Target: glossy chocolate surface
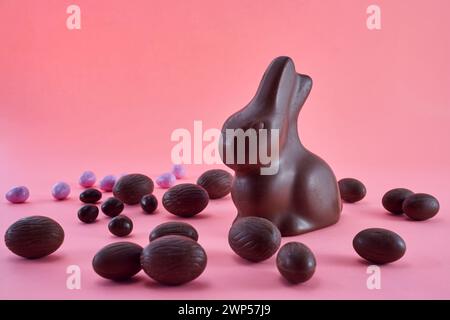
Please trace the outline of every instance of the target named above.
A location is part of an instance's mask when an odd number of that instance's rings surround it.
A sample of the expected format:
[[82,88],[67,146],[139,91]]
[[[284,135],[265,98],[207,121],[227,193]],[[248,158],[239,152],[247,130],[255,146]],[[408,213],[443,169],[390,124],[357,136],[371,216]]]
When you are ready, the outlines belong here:
[[146,274],[156,281],[168,285],[180,285],[191,281],[197,278],[205,269],[207,261],[207,257],[203,248],[195,241],[185,236],[173,235],[168,235],[157,239],[151,242],[143,251],[141,257],[141,264],[143,269]]
[[79,220],[85,223],[91,223],[95,222],[98,216],[99,211],[97,205],[88,204],[83,206],[78,210],[78,216]]
[[382,204],[385,209],[393,214],[397,215],[401,215],[403,212],[403,208],[402,208],[404,200],[409,196],[413,194],[413,191],[403,188],[396,188],[386,192],[382,199]]
[[404,240],[396,233],[386,229],[380,228],[369,228],[358,233],[353,240],[353,246],[356,252],[363,258],[372,263],[379,264],[384,264],[393,262],[399,260],[406,253],[406,245]]
[[421,221],[429,219],[435,216],[438,212],[440,208],[440,205],[437,199],[433,196],[428,194],[422,193],[419,193],[408,196],[403,203],[402,208],[405,214],[410,218],[414,220]]
[[44,257],[54,252],[60,247],[64,240],[64,232],[62,228],[57,222],[50,218],[42,216],[30,216],[19,220],[12,224],[7,230],[4,237],[5,243],[9,250],[19,256],[30,259],[35,259]]
[[149,214],[154,213],[158,206],[158,201],[155,195],[149,194],[143,196],[140,201],[140,205],[144,212]]
[[154,184],[152,180],[145,175],[141,174],[129,174],[121,177],[115,184],[113,189],[113,193],[115,197],[119,199],[126,204],[133,205],[138,204],[143,196],[147,194],[151,194],[154,189]]
[[140,257],[142,251],[142,247],[136,244],[129,242],[116,242],[103,247],[94,257],[92,263],[94,271],[99,275],[104,278],[112,280],[121,281],[129,279],[139,272],[141,270]]
[[97,203],[102,197],[102,193],[98,190],[93,188],[89,188],[80,193],[79,198],[81,202],[93,204]]
[[350,203],[354,203],[359,201],[363,199],[367,193],[366,188],[362,182],[354,178],[343,178],[338,181],[338,183],[341,199],[345,202]]
[[[283,236],[293,236],[331,225],[339,220],[341,209],[341,202],[337,182],[333,171],[325,161],[305,148],[300,141],[297,126],[299,113],[308,96],[312,86],[311,77],[296,72],[293,61],[287,57],[277,57],[269,66],[265,73],[255,96],[248,105],[228,118],[223,125],[221,144],[219,148],[222,159],[235,173],[231,194],[237,210],[237,217],[257,216],[269,219],[279,228]],[[259,158],[256,164],[252,164],[248,161],[239,165],[236,160],[232,163],[227,163],[227,151],[234,139],[226,139],[226,129],[241,129],[246,130],[250,128],[261,129],[279,129],[279,153],[278,172],[271,175],[262,175],[260,169],[267,166]],[[245,147],[245,159],[249,159],[249,148]]]
[[128,217],[124,215],[120,215],[115,217],[109,222],[108,227],[109,231],[114,235],[118,236],[119,237],[123,237],[128,235],[132,232],[133,228],[133,224],[132,220]]
[[210,199],[217,199],[222,198],[229,194],[231,190],[233,180],[233,176],[228,172],[224,170],[218,169],[213,169],[205,172],[197,179],[197,184],[204,188],[208,193]]
[[178,235],[188,237],[196,241],[198,240],[198,233],[195,228],[191,225],[187,223],[181,222],[167,222],[159,225],[152,230],[149,236],[149,241],[152,241],[158,238],[169,235]]
[[228,239],[229,245],[236,254],[245,259],[254,262],[259,262],[267,259],[274,255],[280,246],[281,240],[281,234],[277,227],[267,219],[258,217],[242,217],[234,222],[229,232]]
[[111,197],[106,200],[106,201],[102,203],[101,208],[102,212],[106,215],[110,217],[114,217],[119,215],[124,209],[124,203],[120,200],[116,198],[112,197]]
[[209,201],[209,197],[207,191],[201,187],[195,184],[187,183],[183,183],[175,186],[171,188],[163,195],[162,202],[163,205],[166,210],[175,215],[182,217],[191,217],[201,212],[207,205]]
[[306,245],[298,242],[289,242],[282,246],[278,252],[276,261],[277,267],[280,273],[285,279],[294,284],[302,283],[308,281],[314,274],[316,267],[316,260],[314,254]]

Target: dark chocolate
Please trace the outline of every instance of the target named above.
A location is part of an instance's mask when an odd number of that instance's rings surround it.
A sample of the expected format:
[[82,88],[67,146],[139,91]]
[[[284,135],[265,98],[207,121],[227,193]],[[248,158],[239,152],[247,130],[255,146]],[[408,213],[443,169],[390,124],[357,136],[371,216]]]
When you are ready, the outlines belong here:
[[99,210],[97,206],[92,204],[88,204],[83,206],[78,210],[78,216],[79,220],[85,223],[91,223],[95,222],[98,216]]
[[143,196],[147,194],[151,194],[154,189],[154,184],[152,180],[145,175],[141,174],[129,174],[121,177],[115,184],[113,189],[113,193],[115,197],[119,199],[126,204],[133,205],[138,204]]
[[44,257],[56,251],[62,244],[64,240],[64,231],[60,225],[57,222],[50,218],[42,216],[30,216],[19,220],[12,224],[7,230],[4,237],[5,243],[9,250],[19,256],[30,259],[35,259]]
[[243,217],[236,220],[233,224],[229,232],[228,238],[229,244],[232,249],[236,254],[245,259],[254,262],[259,262],[267,259],[274,255],[280,246],[281,242],[281,234],[277,227],[270,221],[264,218],[256,217]]
[[141,207],[145,213],[151,214],[154,213],[158,206],[158,201],[155,195],[149,194],[147,195],[145,195],[141,198],[140,203]]
[[175,215],[182,217],[191,217],[201,212],[207,205],[209,201],[209,196],[205,189],[195,184],[187,183],[183,183],[175,186],[171,188],[164,194],[162,199],[162,203],[165,209],[169,212]]
[[128,217],[124,215],[120,215],[115,217],[109,222],[108,227],[109,231],[114,235],[118,236],[119,237],[123,237],[128,235],[132,232],[133,228],[133,224],[132,220]]
[[440,205],[437,199],[433,196],[428,194],[422,193],[419,193],[408,196],[403,203],[402,208],[405,214],[410,218],[414,220],[421,221],[429,219],[435,216],[438,212],[440,208]]
[[361,200],[365,197],[366,193],[366,188],[362,182],[354,178],[344,178],[340,180],[339,179],[338,183],[341,199],[345,202],[349,203],[353,203],[357,202]]
[[[287,57],[278,57],[269,66],[265,73],[255,96],[248,105],[228,118],[223,125],[221,143],[219,149],[222,159],[226,165],[235,171],[235,175],[231,191],[232,198],[237,210],[237,217],[256,216],[267,218],[279,228],[283,236],[297,235],[334,224],[339,220],[341,208],[338,186],[333,172],[326,162],[305,148],[299,139],[297,127],[299,113],[308,96],[313,83],[309,76],[296,73],[293,61]],[[279,161],[268,165],[259,158],[256,164],[249,162],[250,148],[245,146],[245,163],[241,164],[237,163],[238,152],[234,152],[234,163],[227,163],[227,150],[236,139],[226,139],[226,129],[241,129],[245,131],[250,128],[257,129],[279,130]],[[278,163],[278,171],[274,174],[261,174],[261,169],[276,165]],[[271,137],[271,130],[266,135]]]
[[205,269],[207,262],[207,257],[203,248],[195,241],[185,236],[173,235],[167,235],[152,241],[143,251],[141,257],[141,264],[143,269],[146,274],[156,281],[168,285],[180,285],[191,281],[197,278]]
[[190,238],[198,242],[198,233],[195,228],[191,225],[187,223],[181,222],[167,222],[159,225],[152,230],[149,236],[149,241],[152,241],[158,238],[169,235],[176,235],[185,236]]
[[404,240],[396,233],[386,229],[378,228],[369,228],[358,233],[353,240],[353,246],[356,252],[363,258],[372,263],[379,264],[384,264],[396,261],[403,257],[407,248]]
[[403,208],[402,208],[404,200],[409,196],[413,194],[413,191],[403,188],[395,188],[385,193],[385,194],[382,199],[382,204],[385,209],[395,215],[401,215],[403,212]]
[[205,172],[197,179],[197,184],[204,188],[208,193],[210,199],[217,199],[222,198],[229,194],[231,190],[233,180],[233,176],[228,172],[224,170],[218,169],[213,169]]
[[306,245],[298,242],[289,242],[282,246],[278,252],[276,261],[277,267],[280,273],[285,279],[294,284],[302,283],[308,281],[314,274],[316,267],[316,260],[314,254]]
[[115,217],[119,215],[124,209],[124,203],[120,200],[116,198],[112,197],[111,197],[106,200],[106,201],[102,203],[101,208],[102,212],[106,215],[110,217]]
[[136,244],[129,242],[116,242],[103,247],[94,257],[92,263],[94,271],[99,275],[104,278],[117,281],[121,281],[129,279],[139,272],[141,270],[140,257],[142,251],[142,247]]
[[102,197],[102,193],[98,190],[93,188],[89,188],[80,193],[79,198],[81,202],[93,204],[97,203]]

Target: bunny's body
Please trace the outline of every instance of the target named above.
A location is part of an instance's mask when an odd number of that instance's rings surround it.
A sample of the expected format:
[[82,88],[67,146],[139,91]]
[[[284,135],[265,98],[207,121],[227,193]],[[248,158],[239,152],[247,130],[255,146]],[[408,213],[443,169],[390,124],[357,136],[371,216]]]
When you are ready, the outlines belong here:
[[[234,114],[224,123],[222,131],[223,137],[221,149],[221,156],[225,163],[236,172],[231,194],[238,211],[237,218],[247,216],[257,216],[269,219],[279,228],[283,236],[296,235],[328,226],[334,224],[339,220],[341,209],[341,203],[336,179],[330,167],[320,158],[309,151],[301,144],[297,130],[297,121],[299,113],[311,89],[312,81],[308,76],[297,74],[292,60],[287,57],[279,57],[274,60],[268,68],[261,82],[256,95],[246,107]],[[265,166],[259,162],[255,164],[243,163],[245,164],[226,163],[226,146],[232,142],[225,138],[225,129],[241,129],[246,130],[250,128],[258,129],[279,129],[279,146],[278,171],[274,174],[267,175],[261,174],[260,169]],[[249,151],[245,149],[247,160]]]

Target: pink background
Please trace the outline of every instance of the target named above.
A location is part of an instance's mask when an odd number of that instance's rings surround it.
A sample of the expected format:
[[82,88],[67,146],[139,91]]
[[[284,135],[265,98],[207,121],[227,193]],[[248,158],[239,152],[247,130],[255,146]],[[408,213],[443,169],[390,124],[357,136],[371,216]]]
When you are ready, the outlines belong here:
[[[422,1],[310,0],[255,1],[161,0],[156,1],[92,0],[60,1],[0,0],[0,192],[2,196],[12,185],[25,184],[32,190],[29,203],[13,206],[0,199],[0,232],[20,217],[37,214],[47,215],[59,221],[66,231],[66,241],[57,253],[38,261],[19,259],[0,244],[0,298],[53,298],[68,299],[91,298],[124,299],[223,298],[287,299],[336,298],[450,298],[449,206],[450,168],[450,69],[449,2],[445,0]],[[226,117],[246,104],[253,95],[263,72],[270,61],[278,55],[289,55],[295,60],[298,71],[314,78],[314,88],[300,116],[300,136],[307,147],[328,161],[339,178],[350,176],[360,178],[367,185],[368,195],[361,203],[344,206],[341,222],[327,229],[284,240],[304,242],[315,252],[318,264],[316,275],[305,285],[289,286],[281,279],[274,265],[274,258],[256,265],[239,260],[229,249],[226,234],[236,211],[229,197],[211,202],[203,213],[189,221],[199,230],[201,243],[208,253],[208,267],[200,278],[186,286],[175,288],[158,286],[142,273],[129,284],[116,284],[99,278],[91,269],[91,258],[100,247],[118,239],[109,235],[103,215],[94,225],[83,225],[76,218],[79,188],[75,184],[82,170],[92,169],[100,176],[111,173],[142,172],[153,178],[170,167],[171,133],[176,128],[192,129],[194,120],[202,120],[205,128],[220,128]],[[404,258],[396,263],[382,267],[382,289],[373,291],[366,288],[366,264],[357,257],[351,246],[352,236],[365,227],[385,227],[397,232],[405,239],[408,249]],[[388,215],[380,205],[382,194],[392,187],[406,187],[435,195],[441,201],[441,211],[434,219],[420,223]],[[161,207],[156,215],[145,216],[136,206],[125,210],[135,223],[135,230],[128,240],[145,245],[150,230],[159,223],[175,219]],[[50,198],[51,184],[63,179],[73,185],[71,200],[56,202]],[[382,30],[370,32],[366,27],[366,8],[373,2],[382,8]],[[82,30],[69,31],[66,27],[66,7],[73,3],[81,6]],[[82,270],[82,290],[66,290],[66,266],[78,264]],[[189,166],[189,182],[211,166]],[[156,189],[159,200],[164,190]]]

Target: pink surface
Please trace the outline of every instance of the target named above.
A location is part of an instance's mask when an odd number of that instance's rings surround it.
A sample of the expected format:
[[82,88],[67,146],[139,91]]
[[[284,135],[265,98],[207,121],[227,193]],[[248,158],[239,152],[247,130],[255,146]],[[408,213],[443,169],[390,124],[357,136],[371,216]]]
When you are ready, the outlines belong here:
[[[382,30],[370,32],[366,27],[366,8],[373,1],[166,1],[75,1],[82,11],[82,30],[70,31],[65,27],[66,9],[72,1],[28,1],[2,0],[0,7],[0,195],[14,185],[26,184],[32,194],[27,204],[11,205],[0,199],[0,229],[3,233],[11,223],[22,217],[35,214],[48,215],[61,223],[66,232],[66,240],[58,252],[40,261],[27,261],[13,255],[0,244],[0,298],[102,298],[123,299],[224,298],[287,299],[336,298],[450,298],[449,250],[450,122],[450,45],[448,12],[450,4],[447,0],[421,1],[376,1],[382,11]],[[291,286],[282,281],[272,259],[256,265],[239,260],[229,249],[226,234],[236,212],[229,198],[211,202],[205,211],[190,221],[198,230],[209,259],[205,273],[196,281],[179,288],[160,287],[142,273],[131,283],[119,285],[99,278],[92,270],[90,263],[95,252],[104,245],[115,240],[107,231],[107,219],[103,217],[94,225],[83,225],[76,219],[78,189],[75,184],[81,171],[93,169],[100,178],[109,173],[138,172],[147,173],[153,178],[170,169],[171,132],[177,128],[193,129],[193,120],[202,120],[204,128],[219,128],[228,115],[245,105],[254,93],[263,71],[272,58],[279,55],[291,55],[299,71],[314,78],[314,89],[300,116],[300,134],[306,146],[327,160],[338,177],[353,176],[367,183],[368,195],[360,204],[345,205],[341,221],[333,227],[289,239],[304,242],[315,252],[319,264],[312,281],[300,286]],[[405,239],[408,248],[404,259],[381,268],[381,290],[366,289],[366,266],[354,252],[350,243],[357,232],[366,227],[385,227],[397,232]],[[441,211],[434,219],[424,222],[414,222],[386,214],[380,203],[383,192],[399,186],[435,195],[441,201]],[[144,245],[151,229],[159,223],[174,218],[161,207],[156,215],[144,216],[136,206],[125,209],[136,225],[130,240]],[[51,186],[60,179],[71,183],[73,190],[70,200],[58,202],[51,199]],[[66,290],[66,266],[78,264],[82,271],[82,290]],[[190,166],[187,181],[193,181],[203,171],[211,166]],[[164,190],[156,189],[156,196],[161,199]]]

